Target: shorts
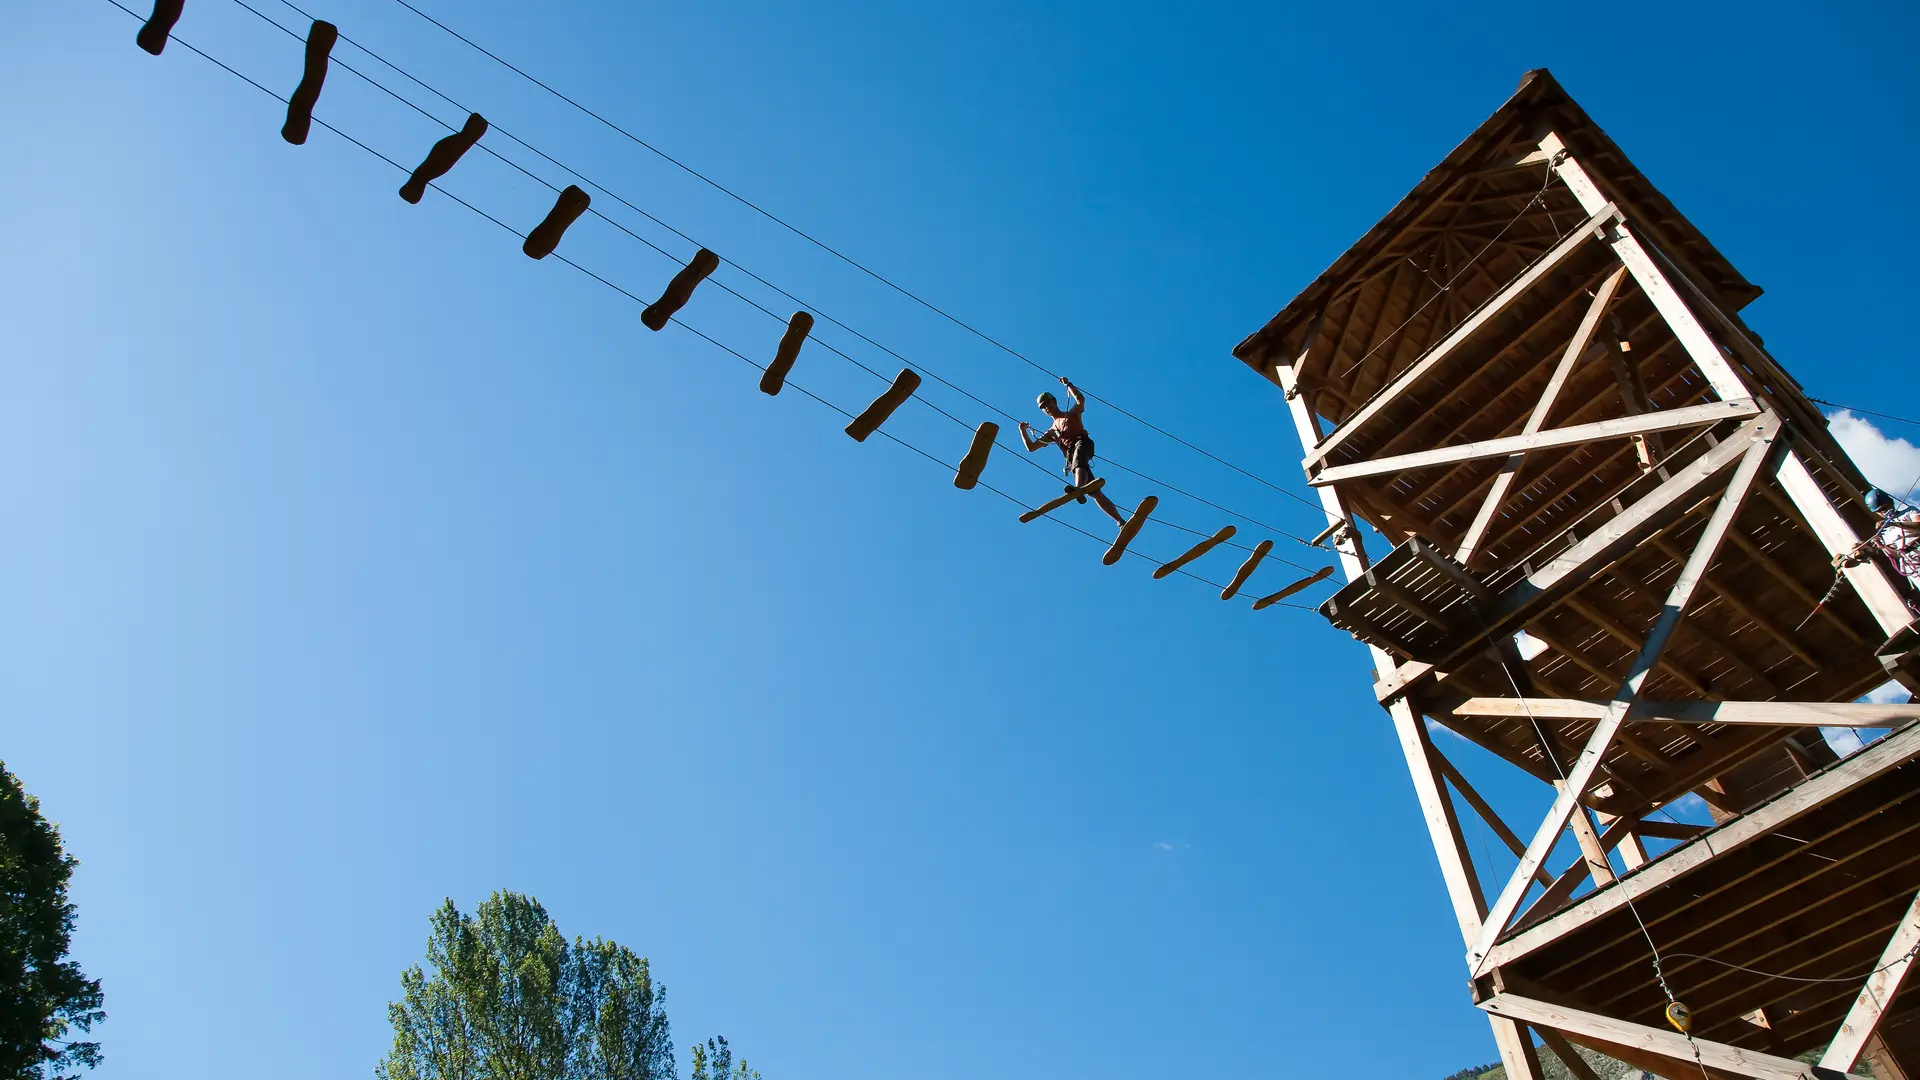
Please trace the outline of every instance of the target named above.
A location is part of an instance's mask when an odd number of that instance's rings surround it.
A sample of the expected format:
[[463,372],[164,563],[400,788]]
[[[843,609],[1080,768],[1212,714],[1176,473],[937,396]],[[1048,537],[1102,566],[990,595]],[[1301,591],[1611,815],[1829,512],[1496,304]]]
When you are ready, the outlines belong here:
[[1093,479],[1091,464],[1094,458],[1094,445],[1091,437],[1083,437],[1066,454],[1066,462],[1062,470],[1072,476],[1075,486],[1084,486]]

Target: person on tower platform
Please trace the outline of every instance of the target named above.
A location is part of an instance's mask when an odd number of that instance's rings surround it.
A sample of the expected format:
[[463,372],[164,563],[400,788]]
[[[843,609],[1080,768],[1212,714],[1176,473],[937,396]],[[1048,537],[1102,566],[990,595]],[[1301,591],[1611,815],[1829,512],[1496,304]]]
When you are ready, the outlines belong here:
[[[1035,452],[1049,443],[1058,446],[1065,458],[1064,470],[1074,482],[1065,489],[1070,495],[1092,483],[1094,476],[1091,466],[1094,456],[1094,444],[1083,423],[1084,394],[1063,375],[1059,380],[1074,401],[1070,408],[1062,411],[1054,394],[1045,391],[1038,396],[1037,406],[1051,421],[1051,427],[1036,438],[1026,420],[1019,423],[1021,436],[1028,452]],[[1104,491],[1095,489],[1090,495],[1103,511],[1118,524],[1125,524],[1126,519]],[[1078,500],[1084,503],[1087,496],[1081,495]]]

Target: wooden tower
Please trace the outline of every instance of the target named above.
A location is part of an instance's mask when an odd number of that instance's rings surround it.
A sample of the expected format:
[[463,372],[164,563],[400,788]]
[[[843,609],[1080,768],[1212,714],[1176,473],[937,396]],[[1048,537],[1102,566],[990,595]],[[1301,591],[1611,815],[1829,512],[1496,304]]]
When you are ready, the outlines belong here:
[[[1393,719],[1463,940],[1473,1000],[1488,1016],[1510,1079],[1538,1080],[1533,1032],[1568,1060],[1576,1043],[1672,1078],[1920,1077],[1920,991],[1900,994],[1920,932],[1920,705],[1854,703],[1890,678],[1920,692],[1920,594],[1872,542],[1882,523],[1868,508],[1869,487],[1801,389],[1738,315],[1760,293],[1663,197],[1546,71],[1539,71],[1353,246],[1234,354],[1283,390],[1348,583],[1321,610],[1371,649],[1377,698]],[[1503,822],[1430,737],[1441,725],[1541,782],[1542,822]],[[1515,860],[1477,868],[1462,837],[1461,804],[1484,819]],[[1895,729],[1842,759],[1827,746],[1820,725]],[[1715,826],[1683,825],[1660,811],[1691,791],[1710,806]],[[1666,1019],[1673,997],[1692,1011],[1690,1036]]]

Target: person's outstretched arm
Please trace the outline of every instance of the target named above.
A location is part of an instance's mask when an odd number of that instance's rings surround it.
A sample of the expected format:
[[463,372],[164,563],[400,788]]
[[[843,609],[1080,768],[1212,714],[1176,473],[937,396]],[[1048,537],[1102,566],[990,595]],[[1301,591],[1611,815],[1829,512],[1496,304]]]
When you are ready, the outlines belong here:
[[1032,435],[1029,423],[1025,421],[1019,421],[1019,431],[1027,452],[1036,452],[1050,440],[1049,436],[1037,439]]
[[1083,410],[1085,403],[1084,395],[1067,377],[1061,376],[1060,381],[1067,390],[1073,401],[1073,405],[1069,412],[1079,412]]

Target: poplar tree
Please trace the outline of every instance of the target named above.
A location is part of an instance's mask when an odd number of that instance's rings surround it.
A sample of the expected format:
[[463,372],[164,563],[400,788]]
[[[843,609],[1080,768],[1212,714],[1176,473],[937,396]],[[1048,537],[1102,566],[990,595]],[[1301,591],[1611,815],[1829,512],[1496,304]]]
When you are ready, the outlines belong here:
[[577,937],[569,943],[537,900],[502,890],[483,902],[469,918],[448,899],[432,916],[426,968],[416,964],[402,973],[402,1001],[389,1004],[388,1015],[395,1032],[393,1048],[374,1070],[381,1080],[674,1080],[675,1062],[665,1008],[665,988],[653,981],[647,960],[613,941]]

